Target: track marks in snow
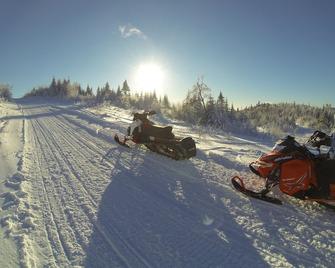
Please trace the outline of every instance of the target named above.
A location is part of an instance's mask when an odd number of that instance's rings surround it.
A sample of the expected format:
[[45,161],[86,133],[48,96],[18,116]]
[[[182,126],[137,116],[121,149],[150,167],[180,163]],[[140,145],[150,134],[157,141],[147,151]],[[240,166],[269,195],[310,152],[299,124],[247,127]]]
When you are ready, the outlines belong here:
[[[68,264],[75,265],[82,265],[85,258],[85,252],[93,229],[97,230],[101,238],[109,248],[108,253],[112,262],[108,263],[114,267],[121,266],[131,267],[136,263],[141,263],[147,267],[151,265],[126,241],[125,241],[115,228],[111,227],[108,231],[113,231],[113,235],[108,234],[96,219],[95,214],[98,209],[99,199],[104,187],[109,183],[112,164],[107,167],[99,162],[105,151],[95,145],[98,141],[88,137],[83,133],[77,134],[74,127],[56,117],[49,117],[42,120],[35,120],[31,122],[35,142],[37,162],[34,167],[38,166],[40,175],[35,173],[36,187],[40,187],[38,206],[44,206],[42,218],[47,235],[48,242],[57,264],[61,266]],[[118,250],[120,242],[133,256],[132,263]],[[112,241],[116,239],[118,243]]]
[[[44,157],[44,163],[41,163],[40,166],[46,174],[43,178],[44,198],[48,199],[49,208],[45,208],[47,212],[51,213],[51,219],[54,219],[55,232],[56,236],[62,249],[58,250],[59,246],[51,249],[57,253],[63,252],[63,256],[73,265],[82,265],[85,252],[84,247],[87,246],[88,240],[92,226],[92,217],[94,214],[90,205],[92,199],[85,189],[82,184],[78,184],[78,174],[74,173],[74,168],[67,159],[70,156],[63,153],[51,133],[50,129],[59,135],[60,140],[62,135],[51,125],[46,126],[35,120],[35,137],[40,137],[39,146],[40,152]],[[51,237],[50,243],[57,240]],[[80,152],[81,148],[77,149],[75,151]]]
[[[120,207],[125,209],[112,209],[114,217],[110,217],[111,212],[106,211],[106,215],[102,216],[98,215],[97,224],[93,224],[95,235],[100,236],[96,240],[105,240],[106,244],[115,244],[114,251],[118,251],[125,256],[123,266],[134,265],[140,262],[145,266],[156,266],[163,263],[173,265],[177,263],[182,266],[188,263],[207,265],[212,265],[225,262],[219,253],[223,248],[217,245],[220,240],[214,232],[210,232],[210,238],[205,238],[209,235],[198,234],[198,230],[203,230],[202,213],[209,210],[207,205],[211,206],[212,198],[208,201],[204,202],[203,194],[209,196],[208,192],[203,193],[200,191],[198,197],[194,196],[196,203],[202,203],[202,209],[200,213],[193,209],[188,209],[187,204],[181,205],[182,199],[175,199],[172,192],[164,192],[169,188],[174,188],[177,195],[181,198],[185,185],[180,181],[175,181],[174,177],[177,173],[183,180],[188,179],[196,183],[198,174],[189,174],[192,163],[180,170],[181,164],[170,159],[168,164],[162,164],[166,159],[151,153],[139,150],[134,153],[125,153],[126,159],[121,159],[123,168],[132,168],[129,179],[122,177],[121,192],[125,195],[129,193],[126,199],[121,199]],[[77,181],[76,186],[81,196],[90,201],[93,209],[98,210],[99,197],[104,193],[97,191],[98,187],[90,184],[92,180],[97,185],[103,185],[102,190],[107,187],[110,180],[103,171],[108,165],[109,170],[108,177],[115,164],[116,156],[112,153],[102,162],[92,160],[92,157],[100,160],[110,146],[98,139],[86,128],[80,128],[73,117],[59,114],[56,121],[52,118],[45,118],[41,127],[53,149],[60,154],[56,157],[64,160],[73,176],[72,180]],[[135,206],[139,209],[136,203],[144,205],[137,212],[133,211],[134,215],[122,222],[124,212]],[[163,226],[157,218],[143,219],[151,211],[156,211],[164,219]],[[201,258],[203,247],[207,249],[216,258],[212,259]],[[162,175],[159,181],[150,168],[154,166],[159,167]],[[150,231],[156,237],[151,243],[147,231]],[[148,254],[151,250],[156,253],[156,257],[150,255],[151,262],[148,261]],[[95,172],[101,181],[89,179]],[[132,233],[136,232],[137,236],[127,236],[128,232]],[[148,229],[149,221],[152,226],[154,230]],[[189,194],[191,185],[186,185]],[[105,218],[109,220],[110,224],[106,225]],[[112,175],[112,182],[118,178]],[[150,181],[141,181],[147,177]],[[130,219],[131,223],[123,224]],[[63,135],[58,135],[61,130]],[[175,167],[171,168],[171,162]],[[193,227],[189,229],[192,222]],[[232,254],[232,258],[237,254]]]

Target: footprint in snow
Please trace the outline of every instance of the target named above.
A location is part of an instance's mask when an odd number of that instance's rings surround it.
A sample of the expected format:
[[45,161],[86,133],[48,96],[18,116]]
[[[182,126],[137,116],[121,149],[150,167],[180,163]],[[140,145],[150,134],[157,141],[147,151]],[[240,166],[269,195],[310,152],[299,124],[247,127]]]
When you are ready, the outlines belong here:
[[205,215],[202,220],[203,224],[207,226],[211,225],[214,221],[215,220],[211,218],[206,215]]

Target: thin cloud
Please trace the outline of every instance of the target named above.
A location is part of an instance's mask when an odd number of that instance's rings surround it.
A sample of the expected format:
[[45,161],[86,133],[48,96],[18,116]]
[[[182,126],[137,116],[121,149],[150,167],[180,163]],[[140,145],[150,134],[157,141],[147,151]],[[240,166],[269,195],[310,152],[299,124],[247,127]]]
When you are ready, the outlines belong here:
[[119,28],[120,33],[123,38],[128,38],[134,36],[144,39],[147,39],[147,36],[139,29],[133,26],[129,25],[120,25]]

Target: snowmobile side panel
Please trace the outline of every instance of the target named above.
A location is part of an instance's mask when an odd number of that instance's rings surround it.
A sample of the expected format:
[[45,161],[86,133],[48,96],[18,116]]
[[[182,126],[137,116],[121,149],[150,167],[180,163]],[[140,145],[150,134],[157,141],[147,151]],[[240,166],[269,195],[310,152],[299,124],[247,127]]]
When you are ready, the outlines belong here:
[[[154,152],[171,158],[175,160],[183,160],[188,159],[193,156],[195,156],[196,152],[195,143],[193,139],[189,137],[182,140],[183,141],[172,139],[165,139],[153,137],[150,142],[141,142],[136,144],[142,144],[146,146],[150,150]],[[116,133],[113,138],[117,143],[127,148],[131,148],[126,142],[132,139],[125,137],[122,142],[119,137]]]

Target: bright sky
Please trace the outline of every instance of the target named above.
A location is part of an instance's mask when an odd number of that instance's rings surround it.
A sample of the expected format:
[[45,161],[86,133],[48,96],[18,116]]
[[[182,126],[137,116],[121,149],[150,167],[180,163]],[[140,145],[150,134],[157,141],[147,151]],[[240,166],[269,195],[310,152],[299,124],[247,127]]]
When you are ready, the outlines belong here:
[[0,0],[0,82],[11,84],[17,97],[22,95],[33,87],[49,84],[52,78],[68,78],[85,86],[89,84],[94,87],[101,86],[108,82],[115,88],[127,78],[131,88],[148,87],[157,87],[158,92],[167,94],[172,99],[181,101],[200,75],[204,77],[205,81],[213,91],[215,99],[221,89],[228,100],[238,106],[264,101],[274,102],[291,101],[321,105],[327,103],[335,104],[335,0],[244,0],[161,1],[155,0],[150,1],[124,0],[119,1],[61,0]]

